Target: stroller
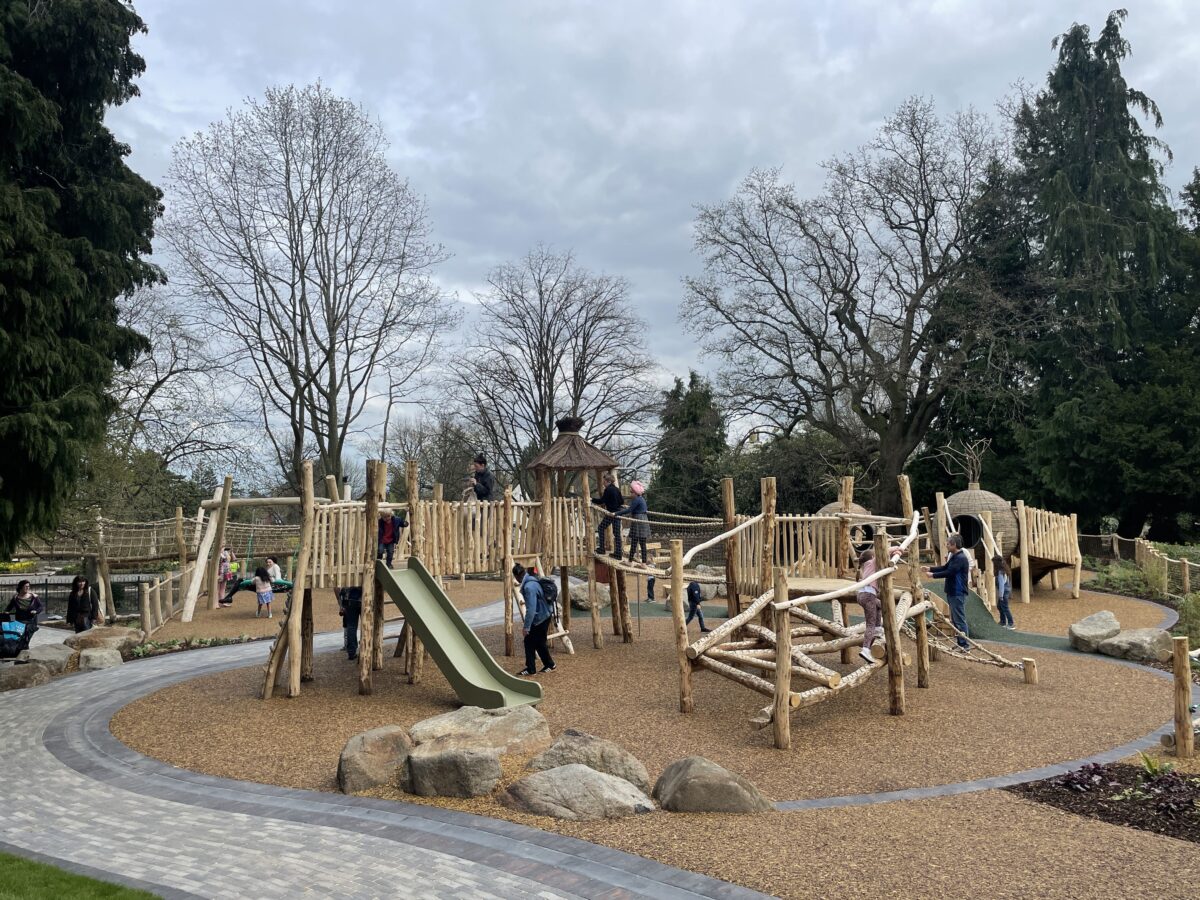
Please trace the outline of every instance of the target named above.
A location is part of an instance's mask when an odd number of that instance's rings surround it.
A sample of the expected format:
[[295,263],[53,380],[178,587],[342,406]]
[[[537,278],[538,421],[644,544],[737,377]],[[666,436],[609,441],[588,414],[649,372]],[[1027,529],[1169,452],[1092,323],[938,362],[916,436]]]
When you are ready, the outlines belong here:
[[17,621],[13,615],[9,614],[0,615],[0,659],[14,659],[23,651],[28,649],[31,637],[35,629],[23,622]]

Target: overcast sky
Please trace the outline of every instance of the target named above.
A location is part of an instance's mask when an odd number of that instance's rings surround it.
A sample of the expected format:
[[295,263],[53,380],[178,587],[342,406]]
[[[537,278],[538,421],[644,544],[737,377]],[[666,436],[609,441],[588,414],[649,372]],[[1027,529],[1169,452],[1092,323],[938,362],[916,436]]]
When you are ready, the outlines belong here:
[[[988,110],[1020,80],[1040,86],[1054,58],[1050,40],[1078,20],[1098,31],[1112,3],[960,0],[801,0],[766,2],[533,2],[384,2],[321,0],[139,0],[134,4],[150,30],[135,43],[148,63],[139,98],[108,116],[113,129],[133,147],[132,166],[160,182],[173,144],[271,85],[319,80],[378,115],[390,136],[393,165],[428,199],[436,236],[454,256],[440,270],[443,285],[467,302],[493,265],[520,256],[538,241],[574,250],[582,265],[627,278],[665,376],[707,367],[677,321],[681,277],[698,269],[690,244],[694,205],[725,200],[751,168],[778,166],[806,194],[820,188],[820,161],[866,141],[884,117],[909,94],[931,95],[942,112],[969,105]],[[1194,0],[1131,3],[1125,32],[1135,52],[1124,68],[1129,81],[1159,102],[1166,124],[1159,134],[1176,153],[1167,183],[1177,189],[1200,160],[1200,106],[1195,85],[1200,43]]]

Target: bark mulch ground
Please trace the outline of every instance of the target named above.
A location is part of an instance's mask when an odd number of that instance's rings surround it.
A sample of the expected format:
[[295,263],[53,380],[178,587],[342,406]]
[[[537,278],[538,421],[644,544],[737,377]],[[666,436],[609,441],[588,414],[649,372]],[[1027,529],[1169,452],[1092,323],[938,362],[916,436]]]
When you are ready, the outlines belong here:
[[[161,641],[191,637],[216,637],[229,638],[247,635],[254,637],[272,637],[277,633],[283,606],[283,598],[273,605],[275,619],[255,618],[256,600],[253,592],[245,591],[236,595],[232,607],[214,610],[208,610],[204,596],[198,601],[192,623],[182,623],[177,616],[154,633],[153,640]],[[447,593],[458,609],[468,609],[500,599],[502,590],[500,581],[467,580],[465,584],[456,579],[447,580]],[[342,628],[334,592],[328,589],[314,590],[314,627],[316,632],[334,631]],[[400,615],[399,610],[388,601],[385,612],[389,619]]]
[[1141,766],[1114,764],[1086,766],[1064,776],[1015,786],[1009,789],[1020,796],[1080,815],[1200,844],[1200,777],[1178,770],[1149,773]]
[[1158,627],[1170,610],[1165,607],[1115,595],[1090,591],[1084,588],[1079,599],[1072,599],[1070,589],[1051,590],[1048,579],[1044,585],[1036,585],[1031,602],[1023,605],[1015,595],[1010,607],[1018,630],[1035,632],[1065,637],[1071,624],[1098,611],[1107,610],[1112,611],[1123,628]]
[[[642,640],[630,645],[608,643],[602,652],[581,645],[575,657],[558,653],[559,671],[539,677],[547,692],[541,707],[554,732],[575,726],[623,744],[641,758],[653,776],[679,757],[699,753],[753,780],[772,800],[795,799],[916,787],[995,775],[1088,755],[1148,733],[1171,716],[1170,684],[1153,676],[1086,657],[1044,653],[1039,660],[1040,686],[1024,686],[1020,673],[949,659],[933,664],[931,689],[918,690],[912,672],[907,682],[908,713],[900,718],[887,715],[886,678],[876,675],[862,688],[793,716],[793,751],[785,753],[772,748],[770,730],[756,730],[747,720],[767,699],[708,672],[695,675],[695,714],[681,717],[670,621],[645,621]],[[126,707],[114,719],[113,732],[136,749],[176,765],[224,776],[317,789],[332,789],[338,754],[351,735],[384,724],[409,724],[456,706],[454,695],[434,665],[427,665],[425,683],[411,687],[390,656],[370,698],[357,695],[354,667],[338,654],[319,654],[315,679],[297,699],[258,700],[262,671],[256,667],[225,672],[172,686]],[[483,632],[484,643],[512,670],[520,661],[501,658],[502,634],[494,627]]]

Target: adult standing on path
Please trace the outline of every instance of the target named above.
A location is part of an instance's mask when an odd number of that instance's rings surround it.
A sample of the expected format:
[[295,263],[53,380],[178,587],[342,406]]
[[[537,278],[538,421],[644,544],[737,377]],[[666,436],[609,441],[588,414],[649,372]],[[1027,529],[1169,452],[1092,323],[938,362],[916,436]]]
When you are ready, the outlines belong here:
[[472,486],[477,500],[483,502],[495,499],[495,480],[493,475],[487,467],[486,457],[482,452],[475,456],[472,464],[473,472],[473,482]]
[[76,576],[73,580],[67,603],[66,621],[74,628],[76,634],[91,629],[95,623],[103,624],[103,618],[99,606],[98,598],[95,591],[84,576]]
[[604,508],[610,514],[602,517],[598,529],[596,549],[596,553],[603,554],[606,529],[611,527],[614,547],[612,555],[615,559],[620,559],[622,555],[622,544],[620,520],[614,514],[623,507],[623,500],[620,490],[616,485],[614,475],[610,472],[603,476],[604,486],[601,496],[597,499],[593,499],[593,503]]
[[533,675],[536,671],[536,657],[540,657],[543,664],[542,672],[551,672],[555,670],[555,664],[549,650],[547,639],[548,630],[552,617],[552,612],[545,598],[544,591],[535,574],[527,570],[519,564],[514,564],[511,575],[518,584],[525,606],[523,629],[526,666],[518,675],[523,677]]
[[956,638],[959,648],[970,649],[966,638],[969,634],[965,611],[966,599],[970,569],[970,562],[963,548],[963,541],[960,534],[954,533],[948,536],[949,552],[946,563],[942,566],[923,569],[927,578],[944,578],[946,599],[951,611],[951,621],[960,633]]
[[39,628],[39,615],[45,612],[45,607],[39,596],[32,591],[31,582],[27,580],[22,580],[18,583],[16,592],[7,605],[5,612],[13,615],[17,621],[27,625],[30,635]]

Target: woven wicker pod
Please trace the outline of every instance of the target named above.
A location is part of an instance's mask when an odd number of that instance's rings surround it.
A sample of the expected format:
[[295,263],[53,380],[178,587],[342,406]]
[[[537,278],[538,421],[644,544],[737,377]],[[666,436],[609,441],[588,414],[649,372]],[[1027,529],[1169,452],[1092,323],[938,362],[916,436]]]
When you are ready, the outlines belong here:
[[[1018,523],[1015,511],[1008,501],[994,493],[973,487],[946,498],[946,506],[952,518],[956,519],[960,516],[972,516],[978,519],[981,512],[986,510],[991,513],[991,525],[993,533],[1001,536],[1001,548],[1004,555],[1010,556],[1016,551],[1019,541]],[[970,537],[968,523],[959,523],[959,530],[964,533],[964,538]]]
[[[819,516],[825,516],[837,514],[842,511],[839,501],[834,501],[820,508],[815,514]],[[857,514],[870,514],[870,511],[859,504],[851,502],[849,512]]]

